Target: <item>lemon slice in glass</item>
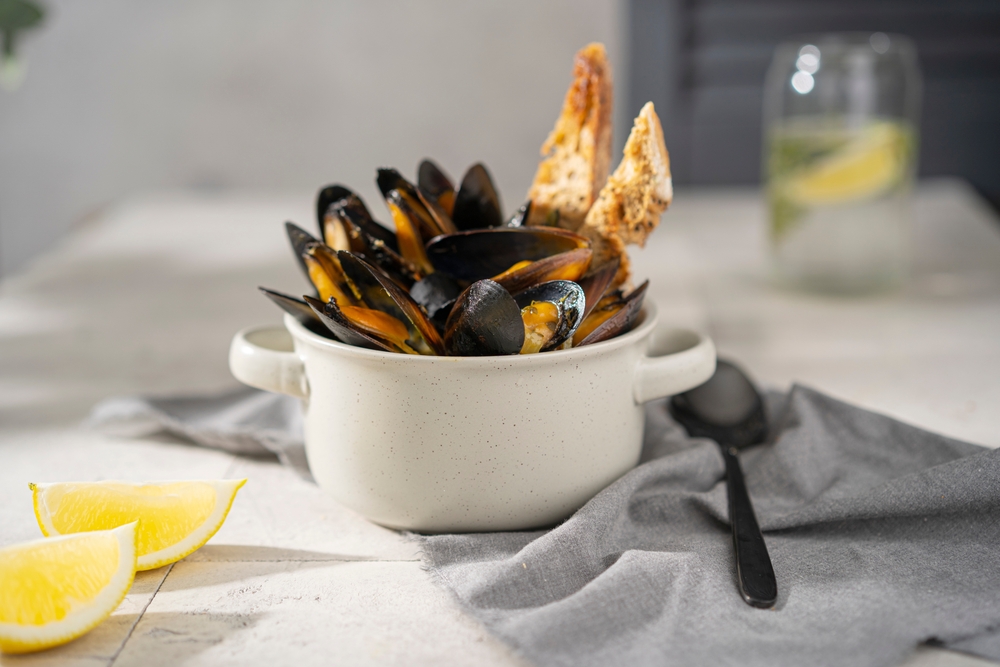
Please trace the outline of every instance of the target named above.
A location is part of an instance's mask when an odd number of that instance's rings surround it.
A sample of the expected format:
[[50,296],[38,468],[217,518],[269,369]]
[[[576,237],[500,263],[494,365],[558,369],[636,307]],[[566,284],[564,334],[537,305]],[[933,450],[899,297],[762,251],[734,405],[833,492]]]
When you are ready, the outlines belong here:
[[794,203],[807,206],[834,204],[871,198],[891,188],[902,180],[907,164],[907,142],[904,130],[895,123],[881,122],[867,127],[857,138],[789,179],[785,191],[786,196]]
[[50,536],[114,528],[137,520],[137,570],[149,570],[177,561],[204,545],[223,524],[238,490],[247,480],[219,480],[134,483],[114,481],[31,484],[35,513],[43,534]]
[[136,523],[130,523],[115,529],[39,540],[0,549],[0,650],[11,653],[21,653],[44,649],[67,642],[85,633],[103,621],[120,603],[132,584],[136,561]]

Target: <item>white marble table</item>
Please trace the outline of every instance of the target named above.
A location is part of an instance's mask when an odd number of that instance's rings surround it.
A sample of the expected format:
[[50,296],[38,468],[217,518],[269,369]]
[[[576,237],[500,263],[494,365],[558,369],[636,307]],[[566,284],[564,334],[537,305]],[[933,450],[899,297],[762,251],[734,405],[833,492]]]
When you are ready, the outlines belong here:
[[[29,481],[249,477],[226,524],[206,548],[172,566],[140,574],[126,600],[110,619],[76,643],[28,657],[0,656],[1,665],[389,664],[412,665],[514,665],[517,657],[475,623],[422,570],[414,546],[394,532],[368,523],[274,462],[243,459],[161,438],[137,439],[96,434],[78,426],[94,403],[112,394],[212,392],[235,386],[226,366],[228,340],[241,326],[279,320],[278,311],[255,290],[259,284],[296,292],[301,280],[284,240],[281,222],[289,218],[311,226],[311,192],[269,196],[158,195],[129,200],[82,226],[27,271],[0,282],[0,546],[37,537],[27,485]],[[991,446],[1000,446],[1000,224],[961,182],[923,183],[917,199],[916,269],[910,287],[899,293],[861,299],[817,297],[778,290],[766,282],[761,201],[752,190],[682,191],[647,248],[635,254],[636,271],[652,277],[652,293],[667,321],[709,331],[722,352],[743,362],[762,383],[782,386],[796,380],[939,432]],[[910,666],[990,664],[969,656],[923,648],[906,663]]]

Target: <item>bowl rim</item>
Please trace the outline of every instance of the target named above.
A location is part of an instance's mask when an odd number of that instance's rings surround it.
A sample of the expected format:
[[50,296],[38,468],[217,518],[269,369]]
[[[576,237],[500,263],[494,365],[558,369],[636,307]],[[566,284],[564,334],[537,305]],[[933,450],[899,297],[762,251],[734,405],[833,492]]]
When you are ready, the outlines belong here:
[[453,364],[469,367],[489,366],[496,367],[499,361],[506,365],[543,365],[547,363],[560,363],[611,352],[633,344],[637,340],[648,336],[658,323],[658,313],[654,303],[648,302],[641,307],[638,324],[625,334],[586,346],[526,355],[459,356],[415,355],[368,349],[350,345],[321,336],[311,331],[290,314],[284,314],[284,325],[293,338],[318,349],[367,360],[390,361],[394,363]]

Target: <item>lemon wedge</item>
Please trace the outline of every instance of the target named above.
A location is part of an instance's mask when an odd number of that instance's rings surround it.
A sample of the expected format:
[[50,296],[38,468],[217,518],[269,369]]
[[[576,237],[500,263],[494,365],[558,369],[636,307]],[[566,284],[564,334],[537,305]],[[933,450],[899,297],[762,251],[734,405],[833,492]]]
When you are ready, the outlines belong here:
[[132,584],[136,562],[136,523],[130,523],[115,529],[34,541],[0,549],[0,650],[10,653],[21,653],[49,648],[75,639],[100,623],[119,605]]
[[223,524],[238,490],[247,481],[243,479],[141,483],[110,481],[74,483],[31,484],[35,514],[43,534],[50,536],[114,528],[138,520],[136,542],[138,570],[153,569],[179,560],[204,545]]
[[904,131],[895,124],[885,122],[871,125],[857,138],[789,180],[785,192],[789,199],[800,205],[817,205],[834,204],[870,198],[887,190],[902,180],[908,160],[908,146]]

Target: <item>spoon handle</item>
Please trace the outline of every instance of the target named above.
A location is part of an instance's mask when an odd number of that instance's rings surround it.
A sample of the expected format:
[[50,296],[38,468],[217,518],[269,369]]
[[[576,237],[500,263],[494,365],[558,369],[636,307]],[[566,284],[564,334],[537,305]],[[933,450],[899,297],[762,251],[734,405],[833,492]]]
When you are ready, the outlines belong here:
[[740,592],[747,603],[755,607],[769,608],[774,605],[777,594],[776,580],[771,562],[747,492],[741,467],[734,448],[722,448],[726,464],[730,522],[732,527],[735,555]]

